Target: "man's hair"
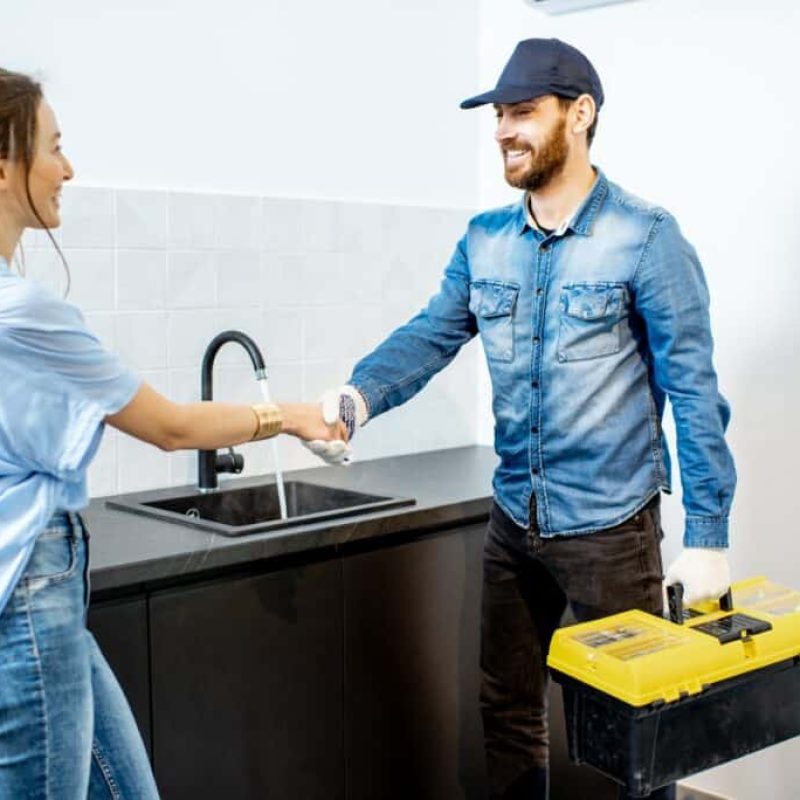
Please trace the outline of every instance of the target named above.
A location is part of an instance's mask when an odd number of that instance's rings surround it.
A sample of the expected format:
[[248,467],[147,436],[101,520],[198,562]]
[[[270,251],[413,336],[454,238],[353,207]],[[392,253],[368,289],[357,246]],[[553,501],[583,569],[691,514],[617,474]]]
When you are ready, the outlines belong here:
[[[595,111],[595,117],[591,125],[587,131],[587,147],[590,147],[595,137],[598,120],[599,112]],[[575,99],[556,95],[561,110],[564,111],[568,110],[575,101]]]

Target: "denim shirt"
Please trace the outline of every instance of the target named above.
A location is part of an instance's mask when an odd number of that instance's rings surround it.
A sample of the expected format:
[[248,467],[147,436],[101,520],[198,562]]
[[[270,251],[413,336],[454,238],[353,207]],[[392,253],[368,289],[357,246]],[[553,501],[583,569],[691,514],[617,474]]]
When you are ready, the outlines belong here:
[[458,244],[438,292],[423,310],[356,365],[349,382],[362,392],[371,418],[412,398],[476,333],[481,336],[492,382],[496,451],[501,459],[493,480],[496,502],[520,527],[528,528],[533,505],[542,536],[592,533],[618,524],[639,510],[660,490],[671,491],[671,463],[661,423],[667,396],[675,419],[686,519],[685,546],[725,547],[728,543],[728,518],[736,481],[734,462],[723,437],[731,412],[718,390],[713,363],[707,287],[699,260],[671,215],[628,194],[598,171],[595,184],[569,224],[548,236],[528,226],[524,202],[476,215]]
[[0,612],[18,583],[33,550],[35,540],[57,510],[78,511],[88,503],[86,471],[101,441],[105,417],[120,410],[132,399],[142,381],[109,352],[86,327],[80,311],[11,271],[0,257]]

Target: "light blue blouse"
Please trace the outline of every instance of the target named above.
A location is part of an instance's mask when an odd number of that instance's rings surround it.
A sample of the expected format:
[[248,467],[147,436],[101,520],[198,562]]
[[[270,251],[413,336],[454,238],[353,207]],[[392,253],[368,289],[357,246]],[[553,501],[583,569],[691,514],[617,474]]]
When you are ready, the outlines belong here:
[[23,574],[37,537],[56,510],[78,511],[88,503],[86,471],[99,446],[106,416],[120,410],[130,402],[141,384],[139,379],[87,329],[80,310],[11,271],[5,261],[0,258],[0,612]]

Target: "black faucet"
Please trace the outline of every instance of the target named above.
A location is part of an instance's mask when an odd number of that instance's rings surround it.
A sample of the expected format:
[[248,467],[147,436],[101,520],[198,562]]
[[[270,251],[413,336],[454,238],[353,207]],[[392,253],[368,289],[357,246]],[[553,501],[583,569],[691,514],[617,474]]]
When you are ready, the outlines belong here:
[[[203,358],[201,370],[201,400],[210,402],[213,398],[213,364],[219,350],[226,342],[237,342],[245,348],[249,355],[255,371],[257,381],[266,377],[265,363],[261,351],[252,338],[240,331],[230,330],[216,335],[207,348]],[[234,452],[232,447],[227,454],[218,455],[216,450],[198,450],[198,489],[202,492],[214,490],[218,487],[217,473],[223,472],[240,473],[244,466],[244,459],[242,455]]]

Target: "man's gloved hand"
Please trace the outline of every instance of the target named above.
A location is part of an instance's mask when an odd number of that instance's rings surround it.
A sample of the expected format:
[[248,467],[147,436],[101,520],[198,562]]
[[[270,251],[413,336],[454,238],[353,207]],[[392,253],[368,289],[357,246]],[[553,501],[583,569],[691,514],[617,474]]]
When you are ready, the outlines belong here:
[[705,600],[717,600],[730,588],[730,568],[726,548],[685,547],[675,560],[670,565],[665,578],[665,585],[680,583],[684,586],[683,602],[687,606]]
[[352,450],[348,443],[354,434],[357,427],[363,426],[367,419],[367,407],[363,397],[359,391],[352,386],[347,385],[324,392],[320,400],[323,418],[326,424],[333,425],[340,419],[347,429],[347,441],[339,440],[328,441],[314,440],[303,443],[309,450],[328,464],[335,465],[346,465],[352,461]]

